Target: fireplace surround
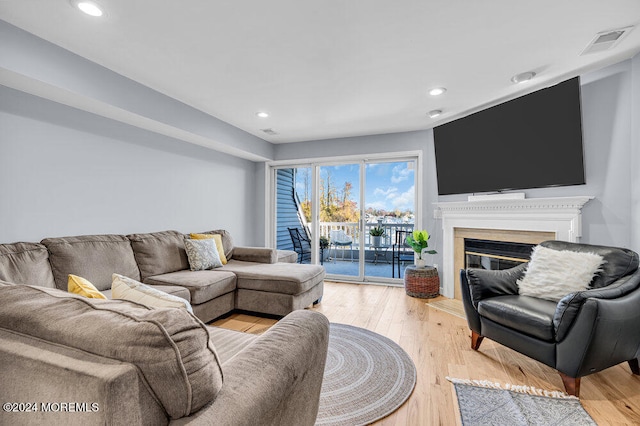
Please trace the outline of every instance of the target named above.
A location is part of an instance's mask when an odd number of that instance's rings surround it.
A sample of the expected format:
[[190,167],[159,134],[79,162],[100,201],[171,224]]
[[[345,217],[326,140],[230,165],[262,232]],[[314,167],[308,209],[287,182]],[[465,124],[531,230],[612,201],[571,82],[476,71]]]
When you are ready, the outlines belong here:
[[443,249],[442,286],[441,293],[446,297],[459,299],[459,270],[464,268],[464,238],[536,244],[545,240],[554,239],[572,242],[578,242],[581,236],[581,211],[583,206],[594,197],[588,196],[521,199],[476,199],[472,201],[449,202],[435,203],[437,215],[442,219],[443,239]]

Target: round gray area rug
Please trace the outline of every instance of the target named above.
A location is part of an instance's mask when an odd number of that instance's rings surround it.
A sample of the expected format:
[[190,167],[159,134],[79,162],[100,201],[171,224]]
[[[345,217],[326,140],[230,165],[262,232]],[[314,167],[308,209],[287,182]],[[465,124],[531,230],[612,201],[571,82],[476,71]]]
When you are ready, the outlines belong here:
[[331,323],[330,329],[329,346],[320,400],[320,405],[316,425],[364,425],[389,415],[404,403],[411,394],[416,383],[416,372],[415,365],[406,352],[390,339],[365,329],[342,324]]

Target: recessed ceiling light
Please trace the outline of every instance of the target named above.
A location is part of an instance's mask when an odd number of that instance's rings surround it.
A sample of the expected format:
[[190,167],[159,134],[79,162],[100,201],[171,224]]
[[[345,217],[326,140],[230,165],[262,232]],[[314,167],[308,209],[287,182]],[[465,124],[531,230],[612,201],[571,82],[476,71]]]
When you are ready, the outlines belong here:
[[442,87],[437,87],[430,90],[429,93],[432,96],[438,96],[446,92],[446,88]]
[[256,115],[261,118],[265,118],[269,117],[269,114],[265,112],[257,112]]
[[81,1],[75,0],[71,2],[73,5],[86,14],[94,17],[98,17],[103,16],[104,12],[102,8],[96,3],[91,1]]
[[433,110],[428,113],[428,114],[430,118],[435,118],[441,115],[442,114],[442,110]]
[[516,75],[511,78],[512,83],[523,83],[529,81],[535,77],[536,73],[531,71],[530,72],[526,72],[519,74]]

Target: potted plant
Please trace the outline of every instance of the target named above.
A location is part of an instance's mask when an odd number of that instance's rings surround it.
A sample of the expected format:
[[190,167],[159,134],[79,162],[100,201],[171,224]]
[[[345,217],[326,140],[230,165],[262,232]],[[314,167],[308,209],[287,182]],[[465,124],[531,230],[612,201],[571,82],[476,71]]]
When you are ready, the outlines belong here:
[[324,236],[320,236],[319,240],[320,254],[320,260],[322,265],[329,253],[328,250],[325,254],[325,252],[329,247],[330,241],[328,237]]
[[327,249],[329,246],[329,238],[325,236],[320,236],[319,240],[319,244],[321,249]]
[[380,226],[375,226],[377,227],[372,227],[369,232],[372,238],[371,237],[371,242],[372,246],[376,247],[380,247],[382,244],[381,239],[382,241],[382,238],[385,234],[385,230],[384,228]]
[[413,248],[415,253],[414,258],[415,263],[417,267],[426,267],[426,260],[423,256],[423,254],[435,254],[438,252],[434,250],[425,250],[428,246],[428,240],[430,237],[429,233],[425,230],[416,230],[410,235],[406,237],[406,244]]

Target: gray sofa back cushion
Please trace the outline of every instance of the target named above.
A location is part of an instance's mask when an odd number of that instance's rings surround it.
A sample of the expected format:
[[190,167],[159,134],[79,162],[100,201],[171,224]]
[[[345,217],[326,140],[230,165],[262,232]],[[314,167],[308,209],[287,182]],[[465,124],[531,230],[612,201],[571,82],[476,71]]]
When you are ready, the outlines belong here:
[[130,242],[126,237],[119,235],[88,235],[84,236],[53,238],[48,238],[41,241],[46,246],[49,252],[49,257],[56,285],[59,289],[67,290],[68,274],[78,275],[88,280],[99,290],[111,289],[112,274],[117,273],[140,281],[140,275]]
[[180,270],[189,269],[189,265],[187,255],[184,246],[184,234],[172,230],[160,232],[128,235],[140,272],[143,282],[147,277],[173,272]]
[[120,300],[89,299],[55,289],[17,285],[0,285],[0,323],[3,328],[59,344],[135,365],[170,417],[174,419],[190,415],[215,399],[222,386],[222,372],[217,355],[211,343],[207,327],[191,314],[182,309],[155,309],[131,302]]
[[208,231],[200,233],[205,234],[217,234],[221,235],[222,241],[223,246],[226,258],[229,260],[232,258],[234,243],[230,233],[222,228],[217,230]]
[[36,243],[22,242],[0,245],[0,280],[18,284],[36,285],[45,287],[54,288],[55,284],[54,279],[49,262],[48,251],[44,245]]

